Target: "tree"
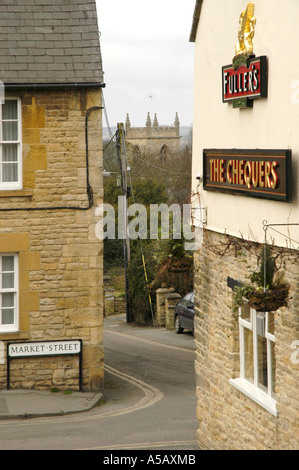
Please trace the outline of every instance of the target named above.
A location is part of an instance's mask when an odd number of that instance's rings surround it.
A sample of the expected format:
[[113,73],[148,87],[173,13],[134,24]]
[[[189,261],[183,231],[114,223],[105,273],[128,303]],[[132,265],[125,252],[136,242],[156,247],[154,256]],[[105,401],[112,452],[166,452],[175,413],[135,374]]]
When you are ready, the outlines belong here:
[[[147,209],[147,223],[148,235],[145,240],[136,239],[130,241],[131,257],[128,269],[128,296],[130,311],[134,321],[146,323],[151,320],[152,312],[149,297],[155,303],[155,291],[163,282],[174,287],[182,296],[192,289],[192,256],[185,252],[183,236],[178,240],[173,237],[171,232],[169,240],[151,240],[149,236],[150,222],[150,205],[164,203],[170,205],[175,203],[181,205],[188,202],[191,186],[191,149],[187,146],[178,154],[168,155],[164,161],[159,153],[154,154],[129,145],[126,151],[127,165],[130,169],[128,175],[131,192],[128,202],[129,206],[135,203],[141,204]],[[118,196],[122,194],[121,188],[116,185],[117,173],[121,173],[115,146],[111,143],[104,146],[104,169],[113,173],[111,177],[104,180],[104,202],[114,206],[117,224],[118,211]],[[105,269],[116,265],[123,266],[123,247],[122,240],[104,240],[104,263]],[[134,220],[134,215],[128,221]]]

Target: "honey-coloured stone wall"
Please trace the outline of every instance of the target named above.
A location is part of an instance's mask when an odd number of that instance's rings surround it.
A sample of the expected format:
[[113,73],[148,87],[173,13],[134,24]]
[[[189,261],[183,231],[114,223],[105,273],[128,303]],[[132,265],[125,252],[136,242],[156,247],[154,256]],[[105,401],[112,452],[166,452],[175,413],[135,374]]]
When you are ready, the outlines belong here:
[[[19,331],[0,333],[0,341],[6,346],[7,342],[83,339],[83,390],[103,390],[103,249],[102,242],[95,236],[95,207],[102,202],[103,193],[102,172],[102,137],[101,90],[92,88],[66,88],[19,89],[12,95],[22,100],[22,130],[23,186],[19,191],[0,191],[0,253],[17,253],[19,257]],[[11,360],[10,383],[11,388],[25,388],[48,389],[53,385],[63,389],[78,389],[78,356],[56,356],[51,357],[21,358]],[[0,366],[0,388],[6,388],[6,377],[7,357]],[[87,159],[89,179],[93,195],[93,201],[90,209],[87,191]],[[86,132],[86,112],[93,107],[97,107],[89,113]],[[88,153],[86,145],[86,134],[88,141]]]
[[239,332],[238,319],[232,310],[232,289],[227,285],[228,276],[240,282],[248,282],[249,271],[246,266],[256,269],[256,258],[253,245],[251,250],[236,249],[224,254],[228,238],[224,235],[206,230],[202,247],[194,256],[195,310],[195,340],[196,358],[195,362],[198,429],[197,436],[199,449],[220,450],[294,450],[298,448],[299,439],[298,428],[298,400],[299,364],[292,346],[298,339],[298,307],[299,295],[298,282],[299,278],[298,261],[294,262],[297,255],[286,250],[282,257],[286,280],[290,283],[290,302],[288,307],[281,308],[274,314],[275,356],[275,384],[277,417],[233,386],[229,381],[240,376]]

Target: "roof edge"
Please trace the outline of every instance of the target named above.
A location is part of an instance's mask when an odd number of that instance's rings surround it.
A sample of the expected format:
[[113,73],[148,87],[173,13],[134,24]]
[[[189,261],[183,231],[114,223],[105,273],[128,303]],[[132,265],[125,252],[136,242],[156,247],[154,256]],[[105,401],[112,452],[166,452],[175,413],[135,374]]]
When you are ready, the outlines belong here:
[[196,0],[196,2],[194,10],[192,26],[189,39],[190,42],[195,42],[197,30],[198,25],[201,11],[203,0]]
[[90,87],[94,87],[103,88],[106,86],[105,83],[101,82],[64,82],[34,83],[30,83],[26,82],[22,83],[8,83],[4,82],[4,87],[7,88],[31,88],[35,89],[42,88],[52,88],[71,87],[75,88]]

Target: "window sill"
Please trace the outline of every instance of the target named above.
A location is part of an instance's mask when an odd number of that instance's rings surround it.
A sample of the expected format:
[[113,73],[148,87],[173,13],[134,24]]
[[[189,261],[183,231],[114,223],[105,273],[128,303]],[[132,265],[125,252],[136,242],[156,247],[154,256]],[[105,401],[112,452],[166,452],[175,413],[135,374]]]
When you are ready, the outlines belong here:
[[29,333],[24,331],[22,332],[16,329],[17,330],[13,330],[13,329],[9,331],[0,331],[0,341],[5,341],[18,340],[22,339],[23,340],[29,339]]
[[260,390],[247,381],[240,378],[230,379],[229,383],[243,393],[248,397],[264,408],[269,412],[275,416],[277,416],[276,401],[261,390]]
[[15,197],[32,197],[33,193],[33,191],[31,190],[0,190],[0,198]]
[[0,330],[0,334],[1,336],[6,334],[19,333],[19,331],[17,327],[12,327],[8,329],[2,329]]

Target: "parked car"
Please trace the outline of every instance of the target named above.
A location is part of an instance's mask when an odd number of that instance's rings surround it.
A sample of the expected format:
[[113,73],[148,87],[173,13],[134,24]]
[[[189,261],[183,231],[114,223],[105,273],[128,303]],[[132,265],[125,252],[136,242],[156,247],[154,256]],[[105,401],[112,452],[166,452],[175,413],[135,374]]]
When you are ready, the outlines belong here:
[[174,322],[175,332],[180,335],[184,329],[194,332],[194,292],[190,292],[181,299],[177,304],[175,309]]

